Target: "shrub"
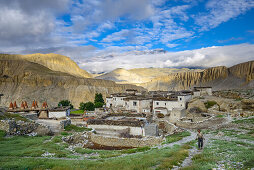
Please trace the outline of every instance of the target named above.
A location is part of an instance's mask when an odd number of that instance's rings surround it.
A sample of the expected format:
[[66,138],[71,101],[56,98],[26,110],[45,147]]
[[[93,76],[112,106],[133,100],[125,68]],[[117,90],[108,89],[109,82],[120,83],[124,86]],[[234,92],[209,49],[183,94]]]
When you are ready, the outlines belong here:
[[94,111],[95,105],[94,107],[94,103],[90,102],[86,102],[88,103],[85,103],[85,110],[92,111]]
[[81,110],[85,110],[86,105],[84,104],[86,103],[82,102],[81,101],[79,109]]
[[164,118],[165,117],[164,114],[160,113],[158,113],[157,116],[159,118]]
[[58,106],[70,106],[72,110],[73,106],[69,100],[61,100],[58,104]]
[[212,107],[218,103],[215,101],[208,101],[204,103],[206,108],[207,108],[207,109]]
[[[95,106],[94,103],[90,102],[85,103],[81,102],[80,105],[79,109],[81,110],[94,111]],[[99,106],[98,103],[97,105]]]
[[95,108],[99,108],[103,107],[104,103],[100,102],[96,102],[94,105]]

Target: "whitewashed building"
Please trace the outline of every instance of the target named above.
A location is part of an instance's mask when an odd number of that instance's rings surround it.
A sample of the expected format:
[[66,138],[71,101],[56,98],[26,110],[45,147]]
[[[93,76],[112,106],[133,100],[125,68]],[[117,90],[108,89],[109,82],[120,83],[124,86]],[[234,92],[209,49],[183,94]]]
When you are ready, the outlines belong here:
[[48,118],[58,118],[56,119],[61,118],[67,118],[65,117],[69,116],[70,112],[70,107],[55,107],[57,108],[49,109],[48,112]]
[[212,95],[212,87],[194,87],[193,93],[194,97],[197,97],[205,95]]
[[124,99],[125,101],[125,108],[126,110],[130,110],[134,111],[138,113],[149,113],[151,112],[152,100],[152,99],[141,97],[132,97]]
[[[190,95],[182,94],[174,98],[158,98],[153,99],[153,108],[154,114],[156,110],[157,114],[161,109],[161,113],[166,114],[172,111],[174,109],[186,109],[187,105],[187,102],[191,100],[192,96]],[[166,112],[165,110],[167,110],[167,113]]]

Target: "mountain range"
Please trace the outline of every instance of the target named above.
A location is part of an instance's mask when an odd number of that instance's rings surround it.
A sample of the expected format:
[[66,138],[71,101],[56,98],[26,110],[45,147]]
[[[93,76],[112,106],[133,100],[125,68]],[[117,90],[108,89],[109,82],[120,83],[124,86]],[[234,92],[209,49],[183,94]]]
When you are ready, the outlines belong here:
[[127,89],[136,89],[140,91],[149,90],[188,90],[195,86],[212,86],[214,90],[242,88],[254,88],[254,61],[244,62],[228,68],[224,66],[213,67],[205,69],[173,68],[139,68],[127,70],[123,68],[116,69],[108,73],[97,75],[93,75],[82,69],[73,61],[68,57],[56,54],[40,54],[20,55],[0,54],[0,93],[5,94],[2,98],[1,105],[8,106],[9,102],[15,100],[19,103],[25,100],[29,102],[35,99],[40,103],[47,101],[50,106],[56,106],[59,101],[66,99],[71,101],[77,108],[81,102],[93,101],[95,93],[102,93],[105,99],[108,94],[123,92]]

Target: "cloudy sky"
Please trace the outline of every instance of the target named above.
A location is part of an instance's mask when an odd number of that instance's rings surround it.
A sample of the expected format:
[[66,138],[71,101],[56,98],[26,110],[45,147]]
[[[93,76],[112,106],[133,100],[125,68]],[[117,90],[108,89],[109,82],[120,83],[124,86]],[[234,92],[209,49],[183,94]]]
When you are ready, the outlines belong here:
[[68,56],[78,63],[80,67],[90,72],[103,72],[112,70],[116,68],[159,67],[208,67],[220,65],[230,66],[237,63],[254,59],[254,0],[158,0],[0,0],[0,53],[17,53],[21,54],[36,53],[56,53]]

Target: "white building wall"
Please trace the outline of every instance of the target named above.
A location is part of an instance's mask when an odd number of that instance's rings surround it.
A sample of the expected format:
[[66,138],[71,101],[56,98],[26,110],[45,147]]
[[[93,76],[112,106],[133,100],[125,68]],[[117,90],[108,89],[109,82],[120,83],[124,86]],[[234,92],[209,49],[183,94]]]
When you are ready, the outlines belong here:
[[54,112],[50,111],[49,112],[48,116],[49,114],[49,118],[62,118],[66,117],[66,111],[58,111]]
[[165,115],[168,114],[168,110],[166,109],[154,109],[154,113],[157,114],[157,113],[161,113]]
[[117,130],[115,131],[120,130],[118,131],[123,130],[124,130],[128,128],[130,128],[130,134],[133,135],[142,135],[143,137],[144,133],[144,129],[141,127],[136,127],[124,126],[108,125],[88,125],[88,128],[92,128],[96,130],[101,130],[99,129],[106,130]]
[[138,113],[150,112],[150,109],[152,100],[130,100],[126,101],[126,110],[134,110]]
[[106,107],[110,108],[111,104],[113,107],[113,98],[106,98]]
[[153,103],[153,110],[157,107],[165,107],[169,110],[167,111],[170,111],[174,108],[180,108],[184,109],[186,105],[186,103],[177,101],[160,101],[154,100]]
[[125,103],[124,98],[127,98],[125,97],[113,97],[112,100],[112,106],[115,107],[124,107],[125,105]]

